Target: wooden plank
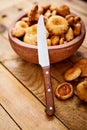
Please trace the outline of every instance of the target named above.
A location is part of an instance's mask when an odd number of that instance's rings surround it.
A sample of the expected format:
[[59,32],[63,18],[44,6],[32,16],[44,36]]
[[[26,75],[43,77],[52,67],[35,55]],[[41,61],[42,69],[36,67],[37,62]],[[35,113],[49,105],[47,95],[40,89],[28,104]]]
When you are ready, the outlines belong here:
[[1,65],[0,66],[0,101],[1,103],[9,113],[12,117],[20,126],[23,130],[34,130],[32,129],[39,130],[54,130],[52,129],[58,130],[56,129],[63,130],[67,130],[67,129],[59,120],[54,117],[53,118],[49,117],[49,118],[45,115],[44,108],[44,107],[29,91],[17,80]]
[[84,41],[82,45],[83,47],[87,48],[87,26],[86,29],[86,35]]
[[11,118],[3,108],[0,104],[0,130],[20,130],[20,129],[17,125]]
[[87,9],[87,3],[84,2],[80,0],[68,0],[65,2],[65,0],[62,0],[66,3],[64,4],[66,4],[73,10],[75,10],[75,12],[79,13],[85,16],[87,16],[86,7]]
[[[15,75],[25,86],[27,88],[44,104],[45,104],[44,93],[44,87],[42,74],[41,69],[38,65],[35,65],[27,62],[23,60],[18,56],[14,53],[10,46],[8,41],[2,37],[0,35],[0,42],[4,44],[1,44],[0,53],[0,59],[3,64],[11,71],[11,73]],[[77,97],[74,96],[73,98],[67,101],[63,102],[60,101],[55,98],[56,112],[56,116],[65,124],[71,129],[76,130],[86,130],[87,126],[87,106],[79,101]],[[59,63],[52,65],[51,66],[51,75],[54,93],[55,93],[55,89],[59,83],[64,81],[63,76],[63,74],[65,71],[67,69],[78,60],[82,57],[86,57],[87,59],[87,35],[85,39],[85,40],[80,48],[77,53],[68,59],[60,63]],[[7,14],[7,17],[3,18],[2,22],[5,26],[9,27],[9,26],[11,22],[14,18],[14,16],[15,14],[15,17],[23,11],[25,10],[25,8],[28,9],[28,2],[29,2],[29,9],[34,3],[34,1],[29,1],[27,2],[27,3],[23,1],[21,5],[19,4],[10,8],[6,9],[1,12],[2,16],[3,14]],[[80,14],[86,25],[87,27],[87,19],[85,15],[83,15],[85,10],[83,7],[81,10],[81,6],[77,7],[77,5],[75,5],[75,0],[73,4],[71,4],[72,2],[67,1],[66,3],[71,6],[72,10],[78,14]],[[55,0],[51,2],[58,5],[65,3],[64,1],[58,2],[60,1],[56,2]],[[48,3],[45,1],[38,1],[39,4]],[[24,8],[21,12],[17,10],[20,8]],[[7,36],[7,30],[5,35],[3,32],[3,34],[6,38]],[[14,12],[14,15],[12,13],[10,12]],[[50,0],[47,1],[50,2]],[[7,50],[9,51],[6,51]],[[77,125],[78,124],[80,125]]]
[[[33,5],[33,2],[32,4],[33,1],[30,1],[30,2],[26,0],[27,1],[23,0],[19,3],[18,4],[14,4],[10,7],[4,9],[0,11],[0,19],[1,19],[0,23],[4,24],[5,26],[9,27],[9,26],[13,20],[21,14],[25,12],[29,11],[29,9],[31,9]],[[14,13],[15,14],[12,13],[13,11]],[[6,22],[7,22],[7,23],[6,24]]]
[[13,5],[16,4],[17,4],[21,1],[23,0],[0,0],[0,10],[2,10],[8,8],[8,7]]
[[[0,50],[1,54],[2,62],[11,72],[12,73],[16,76],[18,80],[24,84],[28,90],[32,92],[44,105],[45,103],[44,90],[44,86],[42,72],[40,66],[27,62],[23,60],[18,56],[14,53],[10,47],[7,40],[6,40],[2,38],[4,37],[0,38],[3,44],[2,45]],[[86,104],[82,104],[77,97],[74,96],[74,97],[66,101],[61,101],[55,98],[56,113],[55,113],[58,118],[63,121],[64,125],[65,124],[71,129],[78,130],[76,129],[83,130],[83,129],[85,130],[86,125],[83,124],[87,124],[86,122],[87,114],[87,106],[84,105]],[[81,53],[80,56],[78,54],[73,56],[73,59],[72,57],[69,59],[62,61],[62,62],[51,65],[51,76],[54,93],[55,96],[55,90],[57,86],[59,83],[64,81],[63,76],[64,72],[71,66],[72,66],[74,60],[74,62],[78,59],[85,56],[87,57],[87,49],[85,49],[82,47],[81,46],[78,53]],[[7,54],[5,54],[5,49],[6,51],[7,46],[9,46]],[[79,123],[80,123],[80,125],[76,125]],[[2,51],[3,49],[4,51],[3,53]],[[80,109],[79,107],[80,104]],[[79,114],[82,113],[81,115]],[[4,53],[4,56],[3,54]]]
[[[0,51],[0,61],[3,61],[4,62],[4,60],[6,60],[6,59],[13,59],[13,58],[19,57],[16,54],[12,49],[8,40],[5,39],[3,37],[1,38],[1,36],[0,36],[0,45],[1,47],[0,48],[1,48],[1,51]],[[1,40],[1,39],[3,39]],[[8,50],[8,51],[7,51]]]

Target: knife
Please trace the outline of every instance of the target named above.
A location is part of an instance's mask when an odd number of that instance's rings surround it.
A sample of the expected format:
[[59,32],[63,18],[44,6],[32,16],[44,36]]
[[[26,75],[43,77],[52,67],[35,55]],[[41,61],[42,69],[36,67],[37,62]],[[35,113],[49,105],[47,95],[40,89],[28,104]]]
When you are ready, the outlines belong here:
[[40,15],[39,20],[37,26],[37,37],[38,53],[38,57],[39,63],[41,66],[43,71],[44,83],[45,92],[46,104],[46,111],[47,115],[51,115],[50,116],[54,114],[55,109],[54,108],[54,102],[53,93],[51,79],[50,70],[50,66],[49,57],[47,44],[46,35],[46,29],[44,23],[43,15]]

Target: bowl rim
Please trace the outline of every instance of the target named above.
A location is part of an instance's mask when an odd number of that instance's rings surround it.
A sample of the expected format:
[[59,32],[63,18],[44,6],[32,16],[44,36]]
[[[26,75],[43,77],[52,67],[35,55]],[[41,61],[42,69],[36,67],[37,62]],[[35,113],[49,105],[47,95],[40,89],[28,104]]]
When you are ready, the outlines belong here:
[[[12,33],[12,29],[17,21],[18,21],[23,17],[27,15],[27,12],[24,12],[24,13],[20,15],[13,21],[8,30],[8,37],[14,42],[16,43],[14,44],[17,44],[26,48],[30,48],[35,49],[37,50],[38,48],[38,46],[30,44],[25,43],[17,38],[13,36],[12,35],[11,31]],[[82,26],[80,35],[79,35],[71,41],[61,45],[49,46],[48,45],[48,50],[55,49],[60,49],[63,48],[61,49],[69,47],[75,44],[79,41],[84,37],[85,37],[86,31],[85,25],[82,19],[81,18],[80,22]],[[74,15],[76,15],[75,13]]]

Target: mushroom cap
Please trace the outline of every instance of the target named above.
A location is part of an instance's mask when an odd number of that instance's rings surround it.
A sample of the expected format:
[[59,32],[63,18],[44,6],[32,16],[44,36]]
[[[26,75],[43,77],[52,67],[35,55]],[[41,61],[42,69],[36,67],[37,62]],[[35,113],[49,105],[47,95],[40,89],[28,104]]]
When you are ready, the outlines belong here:
[[87,102],[87,81],[86,80],[81,82],[77,85],[77,91],[76,89],[77,95],[79,98],[80,99],[85,102]]
[[60,84],[59,84],[57,88],[56,87],[56,92],[55,93],[56,97],[60,99],[65,100],[69,98],[73,95],[73,86],[69,83],[65,82]]
[[69,69],[65,72],[64,77],[64,79],[67,81],[71,81],[76,79],[80,76],[81,72],[81,69],[78,67],[73,67]]
[[73,66],[75,67],[77,67],[81,68],[82,71],[81,76],[82,77],[87,76],[87,59],[85,58],[84,58],[80,60]]

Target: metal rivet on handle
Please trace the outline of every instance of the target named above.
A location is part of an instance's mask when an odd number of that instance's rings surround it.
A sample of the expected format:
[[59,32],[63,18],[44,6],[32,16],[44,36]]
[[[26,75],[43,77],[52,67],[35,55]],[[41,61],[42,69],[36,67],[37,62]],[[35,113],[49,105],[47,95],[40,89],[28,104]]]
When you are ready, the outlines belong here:
[[48,88],[48,92],[51,92],[51,90],[52,89]]
[[54,108],[52,107],[48,108],[51,110]]
[[50,72],[46,71],[46,75],[47,74]]

